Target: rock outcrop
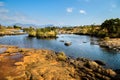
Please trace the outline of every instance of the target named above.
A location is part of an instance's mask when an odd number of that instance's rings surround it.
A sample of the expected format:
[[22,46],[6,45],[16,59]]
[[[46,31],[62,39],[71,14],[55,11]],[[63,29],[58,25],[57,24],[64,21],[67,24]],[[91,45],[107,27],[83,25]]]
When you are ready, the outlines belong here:
[[102,48],[103,47],[114,50],[120,52],[120,39],[118,38],[114,38],[116,39],[103,40],[99,42],[99,44]]
[[39,49],[41,50],[32,49],[28,49],[15,47],[7,46],[1,46],[8,48],[1,54],[0,55],[0,65],[1,63],[0,70],[0,80],[119,80],[120,77],[119,76],[116,72],[111,69],[106,69],[104,68],[94,61],[83,58],[80,58],[74,59],[66,57],[64,53],[57,53],[53,51],[49,50]]

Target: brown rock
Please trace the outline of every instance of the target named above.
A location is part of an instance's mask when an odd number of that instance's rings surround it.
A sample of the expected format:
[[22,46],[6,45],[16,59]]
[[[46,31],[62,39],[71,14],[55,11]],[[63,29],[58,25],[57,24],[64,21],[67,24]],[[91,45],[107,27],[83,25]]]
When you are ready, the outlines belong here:
[[115,77],[116,76],[116,72],[110,69],[107,69],[106,72],[106,74],[110,75],[111,77]]
[[94,69],[98,68],[99,66],[96,62],[92,61],[89,61],[84,65],[89,68]]

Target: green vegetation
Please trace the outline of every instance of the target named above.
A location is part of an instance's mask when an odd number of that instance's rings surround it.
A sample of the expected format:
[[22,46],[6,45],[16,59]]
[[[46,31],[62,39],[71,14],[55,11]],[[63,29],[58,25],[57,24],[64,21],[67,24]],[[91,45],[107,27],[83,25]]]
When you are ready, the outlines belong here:
[[23,28],[23,31],[28,33],[32,31],[33,30],[35,30],[35,28],[31,27],[27,28]]
[[13,28],[16,29],[22,29],[20,26],[14,25]]
[[120,37],[120,19],[118,18],[114,19],[105,20],[101,25],[92,25],[82,26],[68,27],[64,27],[60,29],[60,32],[63,33],[70,33],[74,34],[87,35],[99,37],[103,37],[101,38],[108,37],[114,38],[118,37],[116,38]]
[[13,25],[15,26],[6,26],[0,25],[0,36],[9,35],[15,35],[26,34],[19,31],[22,29],[22,28],[18,26]]
[[3,32],[6,28],[0,24],[0,32]]
[[109,37],[105,37],[104,40],[106,40],[106,41],[111,39]]
[[24,31],[28,32],[29,37],[33,37],[42,38],[56,38],[57,36],[57,34],[55,30],[57,28],[53,27],[49,27],[43,28],[35,29],[31,27],[29,28],[24,29]]
[[94,35],[94,36],[101,37],[110,37],[115,38],[116,37],[120,37],[120,19],[118,18],[114,19],[105,20],[97,30],[93,30],[95,29],[91,30],[94,32],[90,33]]
[[57,56],[58,60],[62,61],[66,61],[67,58],[64,52],[61,52],[57,54]]
[[56,38],[57,33],[56,32],[51,30],[47,30],[43,29],[44,30],[40,29],[37,29],[37,33],[36,34],[37,38]]
[[6,28],[0,24],[0,36],[3,36],[5,32],[5,30]]
[[111,19],[107,20],[102,23],[101,28],[102,29],[106,30],[106,34],[109,34],[106,36],[113,37],[120,37],[120,19],[118,18],[114,19]]
[[35,37],[36,35],[36,31],[35,30],[31,30],[28,34],[29,34],[29,37]]

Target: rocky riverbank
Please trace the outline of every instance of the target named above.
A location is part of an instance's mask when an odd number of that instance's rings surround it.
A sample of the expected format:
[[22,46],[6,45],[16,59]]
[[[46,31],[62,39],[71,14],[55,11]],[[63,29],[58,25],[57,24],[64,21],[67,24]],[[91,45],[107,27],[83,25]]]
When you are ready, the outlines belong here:
[[62,52],[55,52],[50,50],[38,49],[37,50],[35,49],[19,48],[15,46],[0,45],[0,65],[1,63],[0,70],[0,80],[120,80],[119,74],[118,74],[114,71],[111,69],[106,69],[101,66],[94,61],[83,58],[71,59],[73,58],[66,57],[64,53]]
[[99,44],[102,48],[103,47],[113,50],[120,52],[120,38],[115,38],[113,39],[103,40],[99,42]]

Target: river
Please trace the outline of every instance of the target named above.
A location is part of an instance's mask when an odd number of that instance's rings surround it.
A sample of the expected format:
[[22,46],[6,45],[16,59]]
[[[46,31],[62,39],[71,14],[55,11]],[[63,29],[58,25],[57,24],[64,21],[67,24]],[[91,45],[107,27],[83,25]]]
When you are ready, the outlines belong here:
[[[91,40],[94,41],[98,40],[97,38],[83,35],[66,34],[61,34],[63,35],[58,35],[58,38],[57,39],[53,39],[49,40],[33,38],[27,37],[27,35],[18,35],[6,36],[0,37],[0,44],[11,45],[20,46],[18,47],[27,48],[32,48],[41,49],[41,48],[53,50],[59,52],[57,51],[62,51],[66,53],[67,56],[72,56],[74,58],[81,57],[88,58],[94,60],[100,60],[106,63],[106,66],[107,68],[120,69],[120,52],[116,52],[111,50],[108,50],[104,48],[102,48],[98,45],[95,45],[91,44]],[[62,43],[60,40],[64,40],[66,43],[67,41],[72,42],[72,45],[68,46],[65,46],[63,41]]]

